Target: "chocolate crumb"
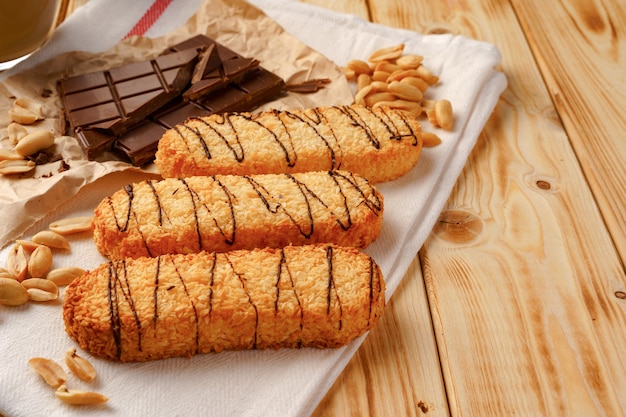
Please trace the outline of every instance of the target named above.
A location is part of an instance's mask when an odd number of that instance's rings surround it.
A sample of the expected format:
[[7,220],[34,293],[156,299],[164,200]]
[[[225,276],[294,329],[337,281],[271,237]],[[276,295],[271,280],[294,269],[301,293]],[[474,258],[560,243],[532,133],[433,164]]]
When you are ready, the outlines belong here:
[[53,91],[51,89],[47,88],[43,88],[41,93],[41,97],[44,98],[48,98],[52,95]]
[[59,167],[58,170],[59,173],[66,171],[70,169],[70,165],[64,160],[62,159]]
[[285,85],[285,90],[292,92],[307,94],[316,92],[322,88],[327,84],[331,82],[331,79],[312,79],[299,83],[290,83]]

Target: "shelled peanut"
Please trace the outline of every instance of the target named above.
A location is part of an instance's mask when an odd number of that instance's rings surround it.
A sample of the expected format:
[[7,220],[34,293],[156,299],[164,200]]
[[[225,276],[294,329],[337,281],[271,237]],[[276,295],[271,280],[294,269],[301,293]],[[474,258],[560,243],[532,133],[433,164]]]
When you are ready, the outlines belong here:
[[57,300],[59,295],[59,287],[67,285],[74,279],[85,272],[82,268],[70,266],[53,268],[53,250],[70,250],[70,244],[66,235],[91,230],[91,217],[74,217],[51,223],[48,230],[41,231],[32,236],[30,240],[17,239],[8,253],[6,267],[0,267],[0,304],[11,306],[21,305],[29,301],[44,302]]
[[0,175],[9,175],[26,173],[31,171],[35,168],[36,164],[30,157],[38,152],[43,151],[51,147],[55,141],[55,134],[50,130],[32,127],[36,123],[45,119],[43,114],[42,105],[26,98],[19,98],[14,101],[12,108],[8,112],[11,122],[7,127],[7,135],[10,148],[0,148]]
[[[451,102],[445,99],[433,100],[424,99],[428,88],[439,83],[439,78],[423,65],[423,56],[404,53],[404,43],[379,49],[372,53],[366,61],[359,59],[351,59],[346,66],[342,68],[347,79],[356,83],[356,89],[354,103],[373,108],[384,106],[409,112],[417,117],[425,115],[429,123],[435,127],[452,131],[454,122]],[[440,143],[441,139],[433,132],[423,132],[424,146],[434,146]]]
[[[68,404],[77,405],[93,405],[103,403],[109,400],[107,397],[99,393],[92,391],[69,389],[67,387],[67,374],[61,365],[52,359],[40,357],[36,357],[29,360],[29,364],[37,374],[39,374],[48,385],[55,389],[55,396],[62,401]],[[96,371],[92,364],[86,359],[78,355],[75,348],[71,348],[66,351],[65,358],[65,362],[69,370],[82,381],[89,382],[93,381],[96,376]]]

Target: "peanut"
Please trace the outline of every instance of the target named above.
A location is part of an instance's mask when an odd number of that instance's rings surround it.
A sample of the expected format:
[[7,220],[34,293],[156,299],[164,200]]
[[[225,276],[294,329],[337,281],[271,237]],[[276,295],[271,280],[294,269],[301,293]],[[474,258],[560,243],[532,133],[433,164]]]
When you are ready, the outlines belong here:
[[438,145],[441,143],[441,139],[435,134],[431,132],[422,132],[422,136],[423,146],[426,147],[433,147]]
[[390,73],[385,71],[374,71],[372,75],[372,80],[375,81],[385,81],[385,83],[390,75]]
[[371,77],[368,73],[362,73],[358,75],[357,80],[357,91],[361,90],[363,88],[368,85],[372,82]]
[[452,130],[453,126],[453,119],[452,106],[449,100],[442,99],[436,101],[434,109],[437,122],[444,130]]
[[382,81],[373,81],[370,83],[372,87],[372,92],[388,92],[388,85],[386,82]]
[[350,68],[346,67],[342,67],[341,69],[343,72],[347,80],[353,80],[356,76],[356,74],[354,70]]
[[81,268],[77,267],[62,267],[51,270],[46,276],[46,279],[53,282],[58,286],[62,286],[67,285],[73,281],[76,278],[84,274],[85,270]]
[[93,405],[103,403],[109,400],[107,397],[101,394],[95,392],[79,390],[70,390],[63,384],[55,393],[56,397],[62,401],[68,404],[75,405]]
[[421,101],[423,97],[422,91],[418,88],[412,85],[407,83],[403,83],[399,81],[392,81],[388,87],[390,92],[394,94],[398,98],[415,102]]
[[411,113],[416,117],[421,114],[421,107],[419,103],[398,99],[387,101],[381,101],[376,103],[371,107],[374,109],[382,106],[386,106],[394,109],[403,110]]
[[54,222],[49,225],[49,229],[61,235],[65,235],[83,232],[91,230],[92,217],[73,217],[59,220]]
[[4,149],[0,149],[0,161],[7,160],[20,160],[24,159],[23,157],[16,152],[12,150]]
[[410,84],[418,88],[423,92],[425,92],[429,86],[429,84],[421,78],[417,77],[408,76],[401,79],[400,82],[402,82]]
[[439,78],[431,73],[425,66],[421,65],[416,70],[418,74],[419,77],[423,79],[427,82],[432,85],[436,84],[439,82]]
[[43,111],[42,113],[43,106],[39,103],[31,100],[27,98],[19,98],[14,101],[14,106],[20,107],[30,111],[35,114],[38,118],[38,120],[43,119]]
[[366,105],[364,100],[367,95],[372,91],[372,87],[373,86],[369,85],[363,88],[356,93],[354,100],[356,104],[359,104],[364,106]]
[[18,244],[15,244],[8,253],[7,258],[7,268],[17,281],[21,282],[25,279],[28,271],[28,256],[25,251],[22,245]]
[[12,278],[4,277],[0,277],[0,304],[11,306],[18,306],[23,304],[28,301],[28,296],[26,288],[23,287],[21,283],[16,280]]
[[414,69],[418,67],[423,61],[423,57],[419,55],[412,54],[408,54],[400,57],[396,60],[396,65],[404,69]]
[[45,230],[37,233],[31,239],[34,243],[47,246],[51,248],[62,249],[70,249],[70,245],[69,242],[65,236],[50,230]]
[[56,294],[37,288],[32,288],[27,290],[29,300],[37,302],[44,302],[53,301],[58,298],[58,293]]
[[96,371],[92,364],[86,359],[78,355],[75,348],[67,349],[65,356],[65,360],[66,364],[71,371],[80,379],[84,381],[89,382],[95,379],[96,375]]
[[8,270],[4,268],[0,268],[0,278],[5,278],[9,279],[16,280],[15,276],[9,271]]
[[40,278],[45,276],[50,269],[53,260],[51,250],[48,246],[42,245],[36,248],[32,253],[28,262],[28,271],[33,278]]
[[31,367],[42,377],[47,384],[54,388],[58,388],[64,385],[68,376],[59,364],[52,360],[46,358],[36,357],[30,359],[28,362]]
[[364,61],[358,59],[354,59],[349,61],[347,66],[354,71],[357,76],[363,73],[368,74],[372,72],[372,70],[368,63]]
[[18,123],[12,121],[7,128],[7,132],[9,139],[13,144],[17,144],[28,132],[25,127]]
[[24,125],[30,125],[34,123],[40,119],[37,114],[28,109],[19,106],[15,106],[9,110],[8,113],[12,121]]
[[25,251],[32,253],[37,247],[42,246],[39,244],[31,241],[19,239],[18,238],[15,242],[23,247]]
[[390,83],[394,81],[400,81],[405,78],[408,77],[418,77],[419,75],[418,71],[413,69],[401,69],[390,73],[390,74],[386,81]]
[[368,60],[370,62],[379,62],[389,60],[389,61],[394,60],[400,57],[403,53],[405,45],[403,44],[399,44],[388,47],[381,48],[373,52],[370,56]]
[[385,101],[393,101],[396,97],[390,92],[380,91],[382,92],[377,92],[367,95],[364,99],[366,106],[371,107],[376,103],[378,102]]
[[392,73],[395,71],[400,69],[401,67],[397,65],[387,61],[384,61],[377,63],[375,67],[374,66],[374,71],[382,71]]
[[37,152],[48,148],[53,145],[55,138],[54,133],[48,130],[41,129],[30,133],[23,137],[16,145],[15,150],[18,154],[25,157],[33,154]]
[[23,281],[22,284],[26,289],[29,299],[33,301],[40,302],[54,301],[58,298],[59,292],[57,285],[53,282],[43,278],[30,278]]
[[35,162],[28,160],[20,159],[22,160],[12,160],[9,159],[0,161],[0,175],[9,175],[25,173],[32,171],[36,166]]

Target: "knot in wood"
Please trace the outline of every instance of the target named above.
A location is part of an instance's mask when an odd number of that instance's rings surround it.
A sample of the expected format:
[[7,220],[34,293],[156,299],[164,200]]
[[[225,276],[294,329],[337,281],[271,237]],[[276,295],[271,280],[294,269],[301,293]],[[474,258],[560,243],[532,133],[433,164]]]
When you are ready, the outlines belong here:
[[433,231],[437,235],[443,239],[456,243],[464,243],[474,240],[482,231],[483,227],[483,223],[478,216],[463,210],[446,210],[441,214]]

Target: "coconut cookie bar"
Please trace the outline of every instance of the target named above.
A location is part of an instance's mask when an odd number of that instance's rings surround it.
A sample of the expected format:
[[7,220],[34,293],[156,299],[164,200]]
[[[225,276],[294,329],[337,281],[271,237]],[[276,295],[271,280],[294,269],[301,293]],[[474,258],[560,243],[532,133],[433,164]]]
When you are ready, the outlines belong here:
[[202,175],[231,174],[243,175],[265,173],[300,172],[326,170],[344,170],[356,173],[374,182],[393,180],[407,173],[418,161],[422,150],[421,124],[409,113],[383,106],[373,109],[363,106],[345,106],[323,107],[304,110],[279,111],[275,110],[257,113],[229,113],[190,118],[166,132],[159,141],[155,163],[163,177],[182,177]]
[[322,348],[343,346],[368,330],[377,322],[385,304],[385,283],[379,267],[372,258],[356,249],[329,245],[308,245],[238,251],[169,255],[152,258],[131,259],[106,263],[74,280],[66,290],[63,311],[66,330],[79,346],[97,356],[122,362],[141,361],[229,350],[314,347]]
[[172,178],[131,184],[102,200],[95,210],[93,224],[94,240],[99,251],[110,259],[135,258],[143,256],[156,256],[169,253],[191,253],[203,250],[223,252],[231,250],[319,243],[327,243],[364,248],[377,238],[381,230],[383,214],[383,196],[364,178],[346,171],[323,171],[292,174],[273,174],[242,176],[222,175],[207,177]]

